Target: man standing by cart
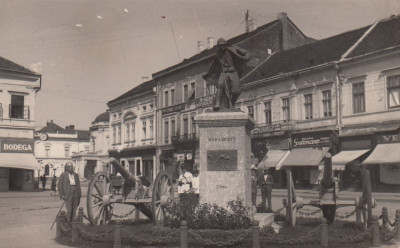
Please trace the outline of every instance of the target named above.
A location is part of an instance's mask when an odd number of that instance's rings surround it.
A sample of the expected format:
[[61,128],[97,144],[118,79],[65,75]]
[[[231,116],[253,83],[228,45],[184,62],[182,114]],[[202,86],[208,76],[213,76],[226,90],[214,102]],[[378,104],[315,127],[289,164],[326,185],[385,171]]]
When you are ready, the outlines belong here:
[[68,222],[71,222],[76,214],[77,207],[78,207],[80,202],[81,192],[79,177],[74,171],[72,162],[67,162],[65,166],[65,171],[60,177],[58,183],[58,189],[60,198],[66,201],[66,206],[67,210],[66,217]]

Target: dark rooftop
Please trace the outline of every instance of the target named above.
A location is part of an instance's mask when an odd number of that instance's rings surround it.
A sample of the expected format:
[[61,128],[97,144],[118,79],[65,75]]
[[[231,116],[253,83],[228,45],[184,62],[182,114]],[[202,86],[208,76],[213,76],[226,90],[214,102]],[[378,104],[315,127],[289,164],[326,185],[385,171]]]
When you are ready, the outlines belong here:
[[97,116],[93,122],[93,123],[104,122],[108,122],[110,118],[109,113],[110,112],[104,112]]
[[126,98],[128,98],[134,94],[140,93],[148,90],[152,90],[156,85],[156,83],[154,80],[150,80],[145,82],[144,82],[137,86],[127,92],[116,98],[112,100],[107,103],[108,106]]
[[244,84],[259,80],[265,78],[269,78],[280,74],[287,73],[339,60],[344,53],[366,32],[369,26],[347,32],[331,37],[295,48],[273,54],[255,69],[244,77],[243,80]]
[[4,70],[16,72],[33,75],[39,76],[40,75],[26,68],[11,61],[2,57],[0,57],[0,70]]
[[400,15],[392,16],[389,18],[381,20],[375,27],[358,45],[347,57],[353,57],[388,48],[400,45]]

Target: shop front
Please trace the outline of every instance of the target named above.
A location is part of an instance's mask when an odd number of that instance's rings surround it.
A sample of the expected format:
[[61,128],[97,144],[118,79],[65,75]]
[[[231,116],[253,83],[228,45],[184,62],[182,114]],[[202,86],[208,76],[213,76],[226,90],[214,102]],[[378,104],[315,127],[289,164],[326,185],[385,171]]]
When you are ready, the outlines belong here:
[[258,150],[260,146],[266,149],[266,154],[261,158],[261,161],[256,164],[256,168],[258,169],[258,173],[264,173],[265,170],[272,170],[274,177],[274,187],[285,187],[285,179],[286,175],[284,171],[280,170],[282,163],[289,154],[290,153],[289,149],[290,145],[290,139],[288,135],[276,136],[260,138],[254,138],[252,141],[252,152],[256,158],[259,152]]
[[340,137],[340,152],[332,157],[332,163],[334,172],[334,176],[338,178],[340,188],[343,189],[353,188],[357,188],[361,187],[361,166],[362,162],[366,159],[371,152],[373,147],[373,142],[372,135],[356,135],[358,136],[348,135],[345,131]]
[[372,152],[365,160],[362,164],[368,169],[370,170],[372,185],[373,189],[377,189],[381,187],[390,186],[398,186],[400,183],[400,128],[392,132],[375,132],[376,146]]
[[294,183],[298,187],[307,187],[318,184],[321,177],[321,171],[319,165],[323,164],[323,158],[327,152],[335,152],[336,148],[332,146],[331,139],[336,139],[337,135],[334,131],[331,130],[327,131],[319,131],[304,133],[292,133],[291,138],[291,148],[289,155],[285,158],[280,167],[280,169],[291,169]]
[[[158,172],[157,168],[155,168],[156,152],[155,146],[144,146],[142,147],[135,147],[125,148],[120,151],[114,150],[109,152],[110,156],[115,158],[120,161],[121,165],[135,177],[143,177],[150,182],[154,180]],[[112,166],[111,173],[115,174],[116,172]]]
[[36,188],[38,183],[34,176],[34,171],[40,171],[41,168],[34,156],[34,139],[14,139],[1,139],[0,142],[1,149],[0,150],[0,191],[18,190],[27,191],[32,191]]

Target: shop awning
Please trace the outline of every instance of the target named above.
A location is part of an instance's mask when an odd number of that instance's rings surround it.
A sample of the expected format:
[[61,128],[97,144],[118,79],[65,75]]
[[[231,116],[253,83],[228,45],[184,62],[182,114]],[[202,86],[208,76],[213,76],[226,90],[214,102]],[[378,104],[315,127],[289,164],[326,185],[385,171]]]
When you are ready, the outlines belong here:
[[25,169],[32,170],[41,170],[42,168],[34,157],[33,154],[21,153],[0,153],[0,167],[7,168]]
[[391,143],[387,144],[378,144],[373,151],[363,163],[364,164],[389,164],[394,163],[398,164],[400,161],[400,143]]
[[335,165],[345,165],[355,160],[369,151],[370,150],[351,150],[349,151],[344,151],[340,152],[334,156],[332,158],[332,164]]
[[258,168],[261,169],[267,169],[272,167],[276,167],[278,164],[287,153],[289,153],[289,151],[285,150],[269,150],[264,158],[259,164]]
[[282,167],[289,166],[318,166],[326,153],[328,152],[329,148],[330,147],[317,147],[313,148],[309,147],[311,148],[302,148],[292,149],[290,153],[287,157],[282,163]]

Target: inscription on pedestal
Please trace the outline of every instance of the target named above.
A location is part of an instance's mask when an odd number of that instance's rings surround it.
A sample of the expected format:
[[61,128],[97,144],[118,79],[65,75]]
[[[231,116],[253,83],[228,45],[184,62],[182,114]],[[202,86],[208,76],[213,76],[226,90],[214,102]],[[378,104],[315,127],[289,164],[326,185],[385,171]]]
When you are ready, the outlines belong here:
[[237,150],[211,150],[207,151],[207,170],[210,171],[237,171]]

